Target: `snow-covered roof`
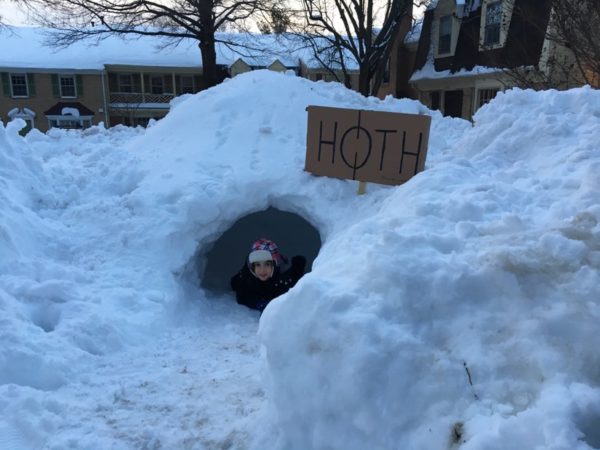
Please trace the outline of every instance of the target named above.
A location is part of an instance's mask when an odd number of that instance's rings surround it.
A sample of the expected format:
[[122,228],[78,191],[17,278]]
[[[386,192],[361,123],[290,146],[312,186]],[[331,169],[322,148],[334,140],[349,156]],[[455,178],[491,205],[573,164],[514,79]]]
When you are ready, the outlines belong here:
[[156,47],[166,42],[158,38],[142,37],[138,39],[124,39],[114,36],[110,36],[96,44],[92,41],[86,42],[78,42],[66,48],[52,48],[46,44],[48,30],[39,28],[27,27],[13,27],[0,33],[0,46],[4,49],[0,54],[0,66],[26,68],[55,68],[79,70],[103,70],[106,64],[116,64],[183,67],[201,67],[200,53],[197,45],[189,41],[183,41],[167,51],[161,51]]
[[476,76],[487,74],[498,74],[503,72],[503,69],[483,66],[476,66],[469,70],[463,68],[456,72],[451,72],[450,70],[436,71],[432,62],[427,62],[423,68],[414,72],[409,81],[410,82],[414,82],[426,80],[430,80]]
[[[98,42],[91,40],[77,42],[66,48],[52,48],[46,42],[52,30],[32,27],[11,27],[0,31],[0,67],[49,69],[92,70],[103,70],[106,65],[117,65],[201,68],[203,63],[196,39],[183,39],[177,43],[164,48],[169,42],[166,38],[147,36],[109,36]],[[298,41],[275,35],[244,34],[238,33],[222,33],[218,35],[221,40],[231,41],[235,45],[227,45],[219,41],[216,46],[217,64],[230,66],[240,58],[249,65],[255,67],[267,67],[278,60],[287,67],[297,67],[301,61],[310,68],[320,67],[320,63],[314,57],[309,49],[301,48]],[[350,61],[350,69],[356,68],[354,62]]]
[[[477,9],[481,6],[481,0],[455,0],[455,4],[465,9],[466,12],[473,11]],[[432,0],[427,6],[427,10],[435,9],[437,7],[439,0]]]

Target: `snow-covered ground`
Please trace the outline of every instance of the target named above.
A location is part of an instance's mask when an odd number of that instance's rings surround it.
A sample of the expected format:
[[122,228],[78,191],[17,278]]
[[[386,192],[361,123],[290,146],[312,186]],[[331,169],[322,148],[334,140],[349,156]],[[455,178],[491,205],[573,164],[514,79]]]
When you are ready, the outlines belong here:
[[[264,71],[247,73],[202,93],[177,99],[169,115],[146,130],[96,127],[82,132],[56,130],[19,137],[20,120],[0,127],[0,449],[252,449],[256,450],[367,449],[540,449],[567,450],[600,448],[600,111],[600,94],[588,87],[564,92],[508,91],[477,112],[474,123],[440,116],[414,101],[365,98],[340,86]],[[202,290],[187,270],[237,219],[270,206],[301,215],[319,230],[323,244],[312,270],[292,290],[271,304],[262,316],[237,305],[232,296],[215,297]],[[428,114],[433,117],[426,170],[399,187],[369,185],[367,195],[356,196],[356,182],[318,177],[304,172],[307,104]]]

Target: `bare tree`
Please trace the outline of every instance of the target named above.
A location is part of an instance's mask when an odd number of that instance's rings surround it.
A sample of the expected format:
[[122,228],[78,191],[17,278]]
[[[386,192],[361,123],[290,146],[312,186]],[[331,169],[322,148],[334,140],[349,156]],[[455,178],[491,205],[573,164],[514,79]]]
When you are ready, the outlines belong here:
[[286,33],[289,29],[291,25],[291,18],[289,12],[280,6],[274,5],[266,12],[264,19],[258,21],[257,24],[260,32],[264,34],[272,34],[270,33],[279,34]]
[[547,35],[548,40],[557,44],[569,50],[573,56],[574,63],[584,82],[597,85],[600,74],[600,33],[600,0],[552,0],[552,19]]
[[351,70],[355,66],[359,71],[358,90],[364,95],[376,94],[381,84],[392,49],[399,36],[403,20],[410,20],[412,13],[412,0],[300,0],[301,8],[297,9],[293,28],[297,39],[302,40],[307,47],[311,49],[315,58],[328,70],[337,77],[337,70],[341,71],[345,84],[349,87]]
[[240,41],[228,40],[226,35],[216,32],[248,20],[260,11],[269,0],[19,0],[27,5],[38,23],[56,31],[50,41],[53,46],[67,46],[82,39],[89,38],[101,39],[111,34],[147,36],[160,36],[169,38],[174,42],[187,38],[197,40],[201,54],[204,79],[207,87],[213,86],[219,82],[215,43],[221,42],[233,48],[240,45]]

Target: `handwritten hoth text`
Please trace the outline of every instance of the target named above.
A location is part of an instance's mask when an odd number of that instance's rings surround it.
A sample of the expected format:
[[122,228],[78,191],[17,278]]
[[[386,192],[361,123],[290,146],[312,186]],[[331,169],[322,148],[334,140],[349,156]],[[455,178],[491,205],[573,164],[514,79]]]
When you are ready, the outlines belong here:
[[309,106],[306,170],[319,175],[388,184],[401,184],[422,170],[424,166],[431,118],[427,116],[373,111],[355,110]]

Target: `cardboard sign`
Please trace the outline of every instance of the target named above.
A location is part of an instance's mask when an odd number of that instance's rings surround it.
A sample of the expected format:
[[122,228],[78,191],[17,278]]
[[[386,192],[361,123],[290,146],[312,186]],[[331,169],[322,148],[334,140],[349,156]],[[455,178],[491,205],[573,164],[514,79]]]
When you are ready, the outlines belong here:
[[431,120],[431,116],[374,111],[345,109],[315,106],[308,106],[307,148],[305,170],[319,175],[392,185],[401,184],[423,170],[426,158]]

